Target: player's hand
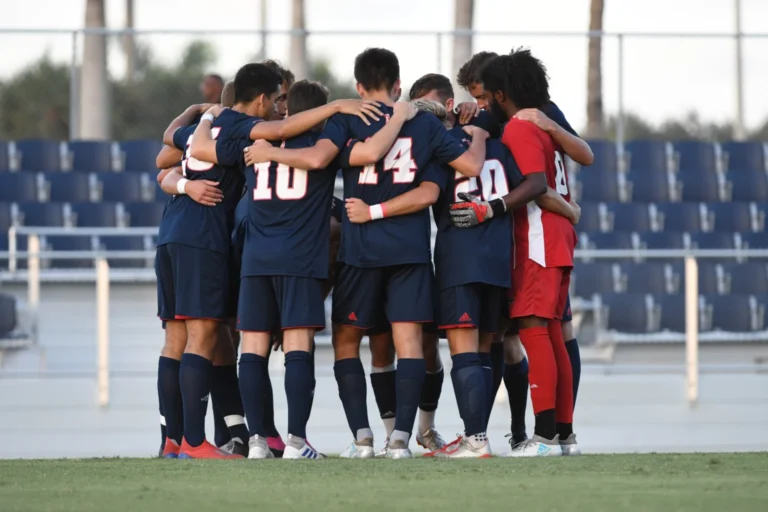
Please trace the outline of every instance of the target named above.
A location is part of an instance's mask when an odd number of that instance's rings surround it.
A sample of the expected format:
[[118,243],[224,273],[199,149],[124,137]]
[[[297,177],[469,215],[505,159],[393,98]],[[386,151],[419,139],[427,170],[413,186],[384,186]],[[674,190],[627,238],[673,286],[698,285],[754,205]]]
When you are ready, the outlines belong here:
[[457,195],[464,202],[454,203],[450,205],[451,222],[454,226],[462,228],[473,227],[488,220],[495,215],[489,203],[474,195],[462,192]]
[[223,107],[222,105],[218,104],[213,104],[206,112],[211,114],[215,118],[217,118],[223,111],[227,109],[227,107]]
[[534,124],[543,131],[550,132],[554,131],[559,126],[545,114],[539,110],[534,108],[527,108],[519,111],[513,116],[515,118],[530,122]]
[[572,217],[570,220],[573,225],[577,225],[580,219],[581,213],[581,207],[572,199],[570,199],[569,203],[571,207],[572,211]]
[[487,131],[479,127],[472,125],[466,125],[462,126],[462,130],[474,139],[478,137],[488,138],[490,136]]
[[380,104],[376,101],[366,100],[343,99],[341,100],[336,100],[335,102],[338,112],[353,115],[358,115],[366,125],[370,125],[369,118],[378,121],[383,114],[379,108]]
[[369,222],[371,219],[369,207],[365,202],[357,198],[349,198],[345,200],[345,208],[350,222],[360,224]]
[[472,101],[473,102],[462,102],[455,108],[455,112],[458,111],[459,120],[459,124],[465,125],[471,122],[473,118],[479,114],[480,110],[476,102]]
[[189,197],[198,203],[207,206],[215,206],[223,200],[223,192],[216,186],[220,183],[208,180],[191,180],[186,183],[184,190]]
[[251,166],[257,163],[265,162],[269,161],[268,152],[273,147],[271,143],[263,139],[255,140],[251,146],[244,148],[245,165]]
[[414,118],[418,112],[418,108],[414,104],[410,102],[398,102],[394,104],[394,111],[393,116],[399,115],[400,116],[405,116],[405,120],[410,120]]

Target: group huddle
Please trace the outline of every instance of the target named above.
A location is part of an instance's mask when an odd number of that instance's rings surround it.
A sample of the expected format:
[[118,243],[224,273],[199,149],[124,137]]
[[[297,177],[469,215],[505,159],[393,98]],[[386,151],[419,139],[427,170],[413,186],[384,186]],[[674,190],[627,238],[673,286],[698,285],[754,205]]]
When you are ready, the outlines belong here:
[[[163,430],[163,458],[324,458],[308,441],[306,431],[315,389],[314,335],[325,327],[324,299],[332,292],[333,369],[352,439],[342,458],[409,458],[412,432],[429,457],[486,458],[492,454],[486,431],[494,398],[502,381],[508,389],[512,419],[509,457],[578,455],[572,416],[580,374],[578,345],[572,334],[568,288],[580,208],[570,198],[563,155],[588,166],[593,158],[588,145],[576,135],[549,96],[546,68],[527,50],[476,54],[460,69],[457,80],[478,102],[455,104],[452,84],[446,76],[427,73],[412,85],[409,102],[398,102],[402,94],[398,58],[387,49],[369,48],[355,58],[354,74],[361,100],[328,101],[328,90],[318,82],[300,81],[273,61],[243,66],[221,93],[221,104],[192,105],[168,126],[157,162],[159,185],[171,196],[160,224],[156,258],[158,314],[165,327],[165,342],[158,365],[158,390]],[[443,367],[437,347],[440,338],[447,339],[452,361],[451,378],[465,432],[447,444],[435,429],[435,414],[443,385]],[[288,437],[284,443],[276,428],[268,359],[273,346],[285,352],[285,389],[288,407]],[[383,450],[376,452],[367,412],[366,374],[359,357],[362,337],[370,337],[371,383],[387,436]],[[210,395],[216,424],[215,445],[205,440],[205,417]],[[536,420],[532,438],[526,436],[525,413],[529,385]],[[337,173],[343,178],[344,199],[332,197]],[[432,258],[430,208],[438,229]]]

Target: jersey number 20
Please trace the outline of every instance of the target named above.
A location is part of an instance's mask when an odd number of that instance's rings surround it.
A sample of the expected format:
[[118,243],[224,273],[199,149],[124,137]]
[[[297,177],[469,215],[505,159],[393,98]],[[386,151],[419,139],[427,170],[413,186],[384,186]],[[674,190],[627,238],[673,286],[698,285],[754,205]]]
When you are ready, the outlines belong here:
[[468,193],[480,196],[482,200],[489,201],[496,198],[505,196],[509,191],[509,187],[504,167],[502,163],[496,159],[485,161],[479,177],[480,183],[480,187],[478,187],[477,178],[473,177],[468,178],[457,171],[455,175],[456,182],[455,187],[455,202],[463,201],[458,197],[458,193]]
[[[275,191],[277,199],[284,200],[297,200],[305,197],[307,190],[307,182],[308,178],[306,170],[299,169],[295,169],[283,164],[278,164],[276,170]],[[256,174],[256,183],[253,192],[253,200],[269,200],[273,199],[273,191],[269,184],[269,173],[272,162],[265,162],[254,165],[254,170]]]
[[[411,183],[414,181],[417,167],[412,157],[412,138],[408,137],[403,137],[395,140],[392,146],[383,159],[383,171],[392,171],[392,183],[397,184]],[[378,184],[378,174],[375,163],[364,167],[360,173],[358,180],[358,184],[370,185],[374,185]]]

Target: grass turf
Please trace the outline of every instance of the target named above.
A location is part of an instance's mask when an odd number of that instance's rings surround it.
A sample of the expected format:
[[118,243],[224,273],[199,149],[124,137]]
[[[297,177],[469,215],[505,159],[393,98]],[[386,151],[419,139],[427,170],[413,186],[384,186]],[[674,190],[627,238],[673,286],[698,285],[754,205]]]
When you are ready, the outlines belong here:
[[303,510],[408,511],[452,510],[468,512],[517,510],[523,512],[628,510],[649,511],[768,511],[768,454],[598,455],[573,458],[514,460],[496,458],[489,460],[452,461],[420,459],[408,461],[330,459],[322,461],[172,461],[149,459],[32,460],[0,461],[0,510],[9,512],[40,511],[130,511]]

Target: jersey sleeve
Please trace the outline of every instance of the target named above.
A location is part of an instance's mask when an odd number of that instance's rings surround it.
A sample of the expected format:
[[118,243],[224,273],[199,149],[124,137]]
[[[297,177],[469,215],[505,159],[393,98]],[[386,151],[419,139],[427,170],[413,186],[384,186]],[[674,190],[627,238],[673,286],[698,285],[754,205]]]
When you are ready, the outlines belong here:
[[334,196],[332,197],[331,216],[341,223],[344,205],[343,207],[344,201],[341,199]]
[[421,114],[420,117],[426,125],[424,132],[430,134],[430,153],[432,158],[442,163],[448,164],[461,156],[466,150],[459,140],[450,135],[438,118],[430,114]]
[[470,122],[469,124],[483,129],[488,132],[491,138],[498,138],[501,133],[500,127],[494,116],[485,110],[481,110]]
[[347,121],[345,115],[341,114],[334,114],[327,122],[319,140],[326,139],[330,140],[341,152],[349,139],[349,133]]
[[259,118],[247,118],[249,119],[244,119],[234,124],[228,135],[229,138],[236,139],[242,138],[243,139],[249,139],[251,130],[253,126],[263,120]]
[[567,120],[564,114],[558,106],[552,101],[543,111],[548,117],[554,121],[565,130],[574,136],[579,137],[578,133],[574,130]]
[[188,127],[180,127],[174,132],[173,137],[173,143],[176,149],[183,151],[185,151],[187,143],[189,137],[193,132],[196,125]]
[[534,173],[542,172],[546,172],[546,162],[544,148],[537,132],[540,129],[530,122],[512,120],[506,125],[502,139],[503,144],[509,149],[523,176]]
[[420,174],[418,181],[419,184],[426,182],[432,182],[438,185],[441,191],[447,187],[449,183],[449,179],[453,174],[452,169],[434,160],[429,162]]
[[354,139],[349,139],[343,149],[337,156],[329,167],[329,168],[334,169],[342,169],[352,167],[350,164],[350,160],[352,149],[354,145],[361,141]]

